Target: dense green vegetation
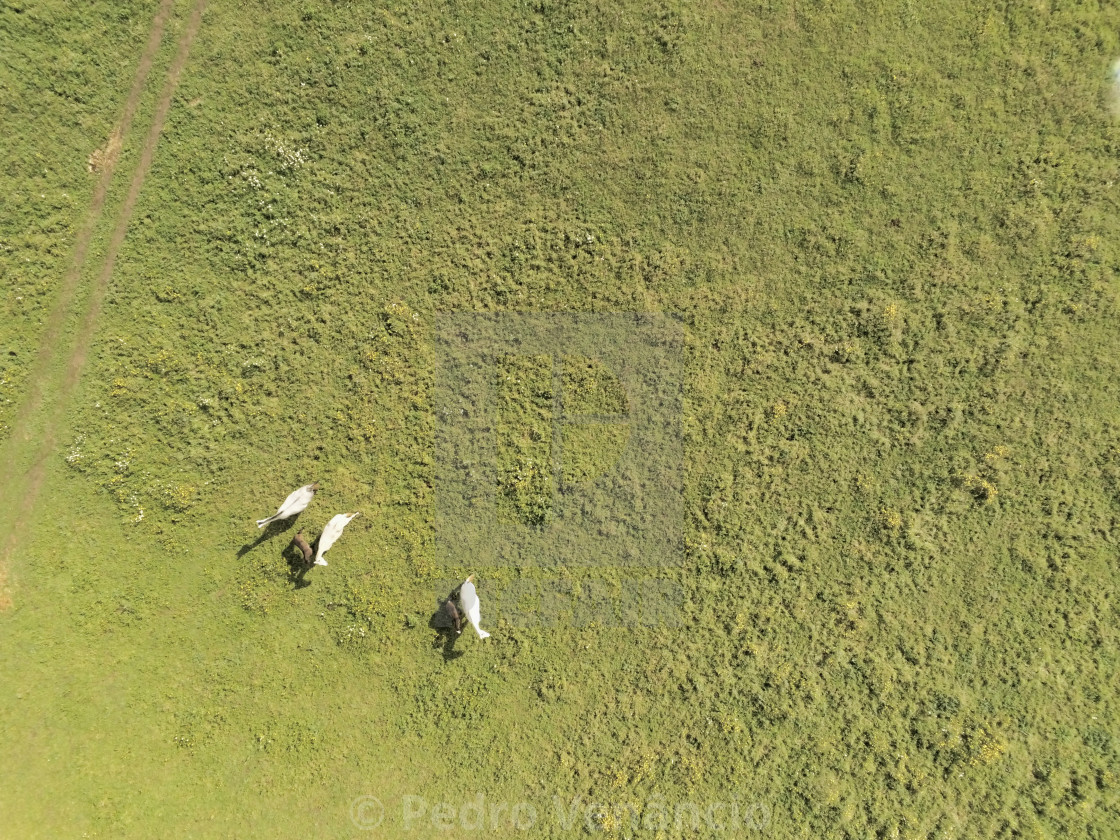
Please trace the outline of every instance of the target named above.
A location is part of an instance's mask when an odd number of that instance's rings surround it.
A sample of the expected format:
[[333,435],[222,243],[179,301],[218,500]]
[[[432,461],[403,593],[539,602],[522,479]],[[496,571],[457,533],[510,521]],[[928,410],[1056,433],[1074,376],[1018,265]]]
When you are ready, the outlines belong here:
[[[531,831],[487,814],[490,837],[586,834],[582,810],[568,829],[553,803],[704,803],[737,801],[754,820],[738,837],[1113,837],[1120,833],[1117,571],[1120,501],[1120,200],[1120,124],[1107,108],[1108,67],[1120,53],[1120,6],[1087,2],[596,2],[500,0],[491,4],[219,3],[208,4],[98,319],[93,349],[48,462],[46,481],[10,566],[12,606],[0,615],[0,835],[13,837],[440,836],[428,814],[406,829],[401,802],[529,802],[539,811]],[[664,622],[634,621],[617,599],[637,573],[614,566],[445,563],[436,548],[434,323],[451,312],[663,312],[681,324],[682,556],[643,573],[655,592],[681,594]],[[10,437],[101,161],[155,14],[154,2],[0,2],[0,111],[6,134],[0,188],[0,432]],[[561,360],[509,353],[498,364],[495,490],[500,521],[542,530],[553,524],[552,415],[558,382],[571,406],[608,414],[629,409],[608,367],[576,351]],[[178,1],[114,177],[46,391],[57,394],[67,348],[75,335],[191,4]],[[629,426],[566,426],[560,480],[590,480],[613,469]],[[475,573],[490,640],[465,632],[452,648],[427,626],[437,592]],[[353,509],[362,511],[304,588],[294,585],[290,535]],[[253,526],[297,486],[316,479],[324,488],[296,524],[260,532]],[[609,836],[660,836],[624,811],[606,806],[589,820]],[[366,794],[386,805],[380,834],[358,831],[350,803]],[[591,621],[553,610],[555,592],[599,604]],[[5,485],[16,488],[32,451],[16,439]]]

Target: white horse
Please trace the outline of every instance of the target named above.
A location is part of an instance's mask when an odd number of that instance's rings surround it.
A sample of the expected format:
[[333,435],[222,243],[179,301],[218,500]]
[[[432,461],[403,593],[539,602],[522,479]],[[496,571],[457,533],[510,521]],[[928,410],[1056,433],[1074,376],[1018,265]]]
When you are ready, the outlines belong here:
[[332,546],[341,535],[345,527],[354,518],[358,516],[359,512],[351,514],[337,514],[328,522],[319,538],[318,543],[315,564],[324,566],[328,565],[326,560],[322,559],[322,555]]
[[480,628],[480,604],[473,581],[473,575],[470,575],[460,587],[460,602],[470,622],[474,627],[480,639],[488,638],[490,634]]
[[270,517],[257,521],[258,528],[262,528],[274,521],[286,519],[304,511],[309,505],[319,487],[319,483],[313,483],[299,488],[291,493],[281,505],[276,514]]

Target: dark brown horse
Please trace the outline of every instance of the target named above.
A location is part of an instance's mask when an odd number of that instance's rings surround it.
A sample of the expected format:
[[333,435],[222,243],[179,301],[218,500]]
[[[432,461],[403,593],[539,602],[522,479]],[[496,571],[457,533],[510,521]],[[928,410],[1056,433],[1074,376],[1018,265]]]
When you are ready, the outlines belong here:
[[295,534],[292,540],[292,544],[296,545],[302,552],[305,570],[313,565],[313,552],[311,547],[302,535],[302,529]]

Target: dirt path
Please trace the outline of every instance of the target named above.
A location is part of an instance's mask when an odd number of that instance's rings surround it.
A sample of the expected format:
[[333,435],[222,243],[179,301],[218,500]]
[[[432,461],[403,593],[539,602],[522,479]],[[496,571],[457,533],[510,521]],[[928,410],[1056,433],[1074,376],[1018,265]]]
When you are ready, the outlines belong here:
[[[8,578],[9,561],[18,548],[20,538],[30,523],[46,471],[47,460],[55,449],[57,432],[86,362],[103,300],[135,206],[152,161],[179,79],[200,26],[206,0],[196,0],[169,70],[124,203],[119,211],[102,267],[91,293],[75,344],[68,359],[64,378],[45,422],[42,437],[37,446],[33,463],[23,482],[10,479],[5,482],[4,509],[18,508],[0,554],[0,612],[11,605]],[[123,138],[127,133],[173,5],[173,0],[162,0],[120,122],[109,138],[101,176],[96,187],[90,209],[76,242],[74,260],[64,279],[60,298],[51,314],[40,351],[32,370],[31,392],[17,416],[5,455],[15,456],[17,448],[27,444],[28,424],[45,397],[51,362],[59,353],[58,336],[75,293],[93,231],[102,209]],[[15,457],[5,457],[6,463],[15,463]],[[22,484],[22,494],[12,491]]]
[[119,122],[115,125],[106,142],[105,151],[100,160],[100,175],[94,189],[90,206],[76,238],[72,261],[63,279],[58,298],[49,316],[39,350],[28,376],[28,393],[14,420],[9,445],[17,446],[25,442],[28,434],[27,424],[41,403],[51,363],[57,355],[59,335],[75,295],[94,230],[100,218],[124,138],[128,135],[142,93],[174,4],[174,0],[162,0],[153,23]]

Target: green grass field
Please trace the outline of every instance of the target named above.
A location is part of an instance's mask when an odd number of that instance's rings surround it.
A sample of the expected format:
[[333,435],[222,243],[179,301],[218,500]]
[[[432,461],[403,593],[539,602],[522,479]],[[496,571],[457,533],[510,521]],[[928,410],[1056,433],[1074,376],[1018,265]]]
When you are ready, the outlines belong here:
[[[1117,568],[1120,540],[1120,120],[1109,108],[1110,65],[1120,54],[1120,5],[1092,2],[649,2],[208,3],[130,216],[128,193],[195,2],[175,0],[127,133],[111,143],[157,15],[157,0],[0,0],[0,311],[0,435],[5,459],[0,524],[11,549],[0,568],[0,838],[439,837],[1107,838],[1120,836],[1120,699]],[[444,312],[663,313],[682,331],[683,556],[653,571],[682,597],[675,624],[519,620],[493,600],[500,587],[619,593],[626,569],[442,561],[436,548],[436,323]],[[532,530],[552,524],[549,419],[557,380],[597,411],[625,410],[625,397],[592,358],[565,358],[552,380],[546,356],[504,357],[494,463],[501,520]],[[489,640],[464,631],[451,656],[427,622],[440,586],[476,574]],[[362,512],[302,588],[292,583],[290,535],[353,509]],[[608,473],[626,434],[607,426],[571,431],[563,476]],[[101,173],[120,150],[70,306],[58,308]],[[323,488],[294,528],[256,529],[291,489],[317,479]],[[87,334],[91,344],[75,386],[66,376]],[[97,281],[127,222],[102,298]]]

